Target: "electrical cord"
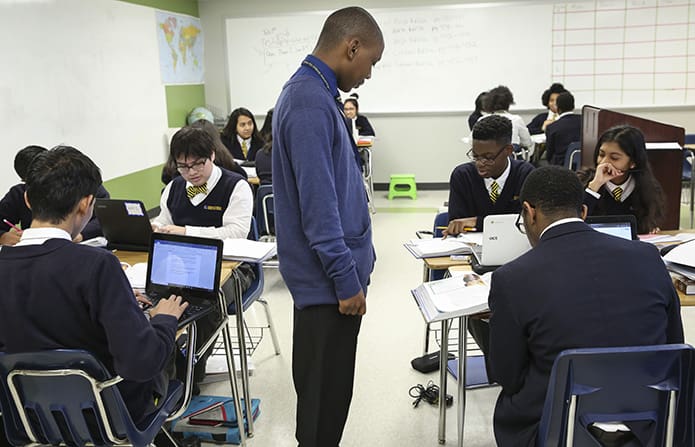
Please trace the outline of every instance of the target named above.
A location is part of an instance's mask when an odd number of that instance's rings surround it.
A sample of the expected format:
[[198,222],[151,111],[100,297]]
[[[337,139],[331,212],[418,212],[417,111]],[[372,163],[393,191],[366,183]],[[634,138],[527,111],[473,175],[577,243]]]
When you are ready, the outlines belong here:
[[[414,398],[413,405],[416,409],[422,400],[432,405],[439,405],[439,386],[435,385],[432,381],[429,380],[426,387],[421,384],[417,384],[409,389],[409,393],[410,397]],[[446,406],[449,407],[453,404],[453,396],[446,394]]]

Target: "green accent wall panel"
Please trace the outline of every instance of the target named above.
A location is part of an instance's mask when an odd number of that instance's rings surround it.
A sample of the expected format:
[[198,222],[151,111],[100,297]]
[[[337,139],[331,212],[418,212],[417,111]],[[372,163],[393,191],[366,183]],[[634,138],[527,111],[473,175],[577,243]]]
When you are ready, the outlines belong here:
[[159,165],[109,180],[104,182],[104,187],[109,191],[111,198],[122,199],[136,199],[142,201],[146,209],[150,210],[159,206],[161,192],[165,185],[162,184],[161,177],[162,165]]
[[152,8],[190,15],[195,17],[199,17],[198,8],[198,0],[119,0],[129,3],[152,7]]
[[204,84],[199,85],[170,85],[165,87],[166,101],[167,105],[168,127],[181,127],[186,125],[186,118],[188,114],[193,108],[206,105]]

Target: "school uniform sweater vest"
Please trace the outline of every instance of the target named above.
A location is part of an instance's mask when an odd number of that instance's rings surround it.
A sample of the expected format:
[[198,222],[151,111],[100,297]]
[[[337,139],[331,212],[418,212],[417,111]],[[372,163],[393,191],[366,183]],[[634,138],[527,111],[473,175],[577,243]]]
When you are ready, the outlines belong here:
[[175,225],[182,226],[221,227],[223,223],[223,216],[229,204],[230,198],[238,181],[243,180],[242,176],[221,168],[222,175],[213,189],[208,191],[207,197],[197,205],[193,205],[186,194],[186,180],[182,177],[178,177],[173,180],[169,194],[167,205]]

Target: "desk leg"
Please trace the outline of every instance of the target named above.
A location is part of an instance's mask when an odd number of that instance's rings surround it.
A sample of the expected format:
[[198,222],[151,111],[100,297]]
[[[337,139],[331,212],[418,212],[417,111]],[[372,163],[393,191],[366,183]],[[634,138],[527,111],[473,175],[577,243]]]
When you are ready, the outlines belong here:
[[[237,421],[243,421],[243,414],[236,375],[236,371],[233,353],[233,346],[231,336],[231,331],[228,324],[227,308],[226,301],[224,297],[224,293],[220,292],[219,297],[219,305],[223,316],[222,329],[222,333],[225,349],[225,353],[227,362],[228,372],[235,412],[237,416]],[[246,446],[246,431],[242,429],[239,430],[240,438],[240,447]],[[235,275],[234,280],[239,279]],[[243,427],[240,423],[238,427]]]
[[447,370],[448,348],[448,320],[443,320],[441,329],[442,333],[440,347],[440,377],[439,400],[439,429],[438,438],[439,444],[446,444],[446,405],[447,383]]
[[189,405],[192,397],[192,393],[194,377],[194,363],[197,354],[195,349],[197,336],[197,326],[194,320],[193,322],[188,325],[187,334],[186,369],[184,388],[183,401],[179,409],[168,417],[166,421],[171,421],[180,417],[185,412]]
[[242,387],[242,391],[247,417],[248,436],[253,437],[254,431],[253,427],[252,406],[252,398],[250,394],[249,387],[248,359],[247,355],[243,315],[243,310],[241,282],[235,269],[233,272],[233,279],[235,282],[235,295],[234,299],[236,312],[237,333],[239,345]]
[[457,370],[458,380],[457,388],[458,394],[458,446],[463,447],[465,417],[466,401],[466,382],[467,352],[466,339],[468,320],[468,316],[463,316],[459,318],[459,330],[458,339],[459,351],[458,372]]
[[[425,327],[424,338],[423,355],[427,355],[429,349],[430,331],[430,324],[426,322]],[[429,280],[430,270],[424,262],[423,264],[423,282],[428,282]]]

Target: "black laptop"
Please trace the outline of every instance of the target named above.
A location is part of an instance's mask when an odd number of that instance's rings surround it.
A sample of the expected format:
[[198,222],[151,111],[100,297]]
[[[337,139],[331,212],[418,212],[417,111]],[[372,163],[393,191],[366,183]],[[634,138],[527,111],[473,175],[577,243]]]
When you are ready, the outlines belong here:
[[96,199],[94,210],[102,229],[103,234],[108,242],[107,248],[131,251],[148,251],[152,232],[152,228],[143,203],[137,200],[107,199]]
[[179,328],[210,313],[217,305],[223,249],[223,240],[157,233],[153,233],[150,243],[145,293],[154,306],[161,298],[167,298],[173,294],[182,296],[189,305],[179,320]]
[[638,240],[636,219],[634,215],[607,215],[605,216],[587,216],[585,222],[594,229],[600,232],[627,239]]

